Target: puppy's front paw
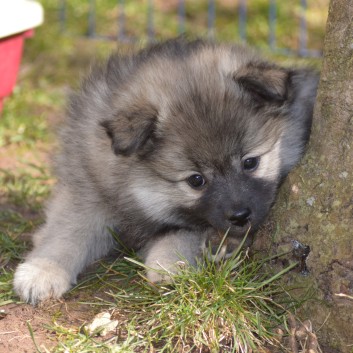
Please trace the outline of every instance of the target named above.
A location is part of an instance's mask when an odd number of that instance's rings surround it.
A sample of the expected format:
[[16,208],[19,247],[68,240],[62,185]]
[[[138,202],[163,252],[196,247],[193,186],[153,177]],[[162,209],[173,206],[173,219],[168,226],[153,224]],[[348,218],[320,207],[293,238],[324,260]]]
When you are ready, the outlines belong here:
[[37,258],[35,259],[31,259],[22,264],[19,265],[15,273],[14,280],[14,288],[16,292],[21,298],[23,300],[34,305],[41,301],[50,298],[60,298],[64,293],[70,289],[71,283],[69,274],[61,268],[55,263],[46,259]]
[[170,284],[172,281],[172,273],[170,273],[168,274],[167,272],[161,273],[160,270],[150,269],[146,271],[146,276],[149,281],[153,283],[157,283],[162,284],[160,283],[166,284]]
[[189,266],[185,262],[180,260],[173,263],[164,264],[160,264],[158,260],[153,263],[148,263],[149,267],[146,272],[146,276],[148,280],[154,283],[159,283],[168,284],[172,283],[173,279],[172,279],[174,275],[179,274],[182,268]]

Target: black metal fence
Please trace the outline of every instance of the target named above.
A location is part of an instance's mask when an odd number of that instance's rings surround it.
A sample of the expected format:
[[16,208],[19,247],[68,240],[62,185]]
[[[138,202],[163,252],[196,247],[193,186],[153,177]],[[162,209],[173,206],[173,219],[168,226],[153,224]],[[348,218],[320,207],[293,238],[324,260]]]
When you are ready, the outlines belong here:
[[[284,0],[264,0],[268,2],[267,7],[267,31],[268,35],[267,42],[268,47],[273,51],[286,55],[292,54],[305,57],[316,57],[321,55],[321,48],[310,48],[308,45],[308,38],[309,32],[308,28],[307,13],[309,7],[308,0],[292,0],[290,5],[299,7],[298,15],[298,19],[296,28],[292,28],[297,38],[297,48],[278,46],[278,40],[277,22],[279,18],[278,13],[279,2]],[[127,20],[126,11],[126,0],[117,0],[115,4],[117,11],[115,23],[116,30],[114,35],[108,35],[97,31],[97,10],[102,1],[96,0],[87,0],[87,30],[86,35],[91,38],[108,39],[117,40],[121,42],[133,42],[137,38],[128,34],[126,27]],[[235,0],[236,4],[236,13],[234,13],[234,40],[239,40],[243,42],[247,42],[248,10],[251,0]],[[149,41],[154,41],[156,38],[156,31],[155,16],[156,10],[154,0],[146,0],[146,6],[144,10],[146,18],[146,24],[145,33]],[[186,24],[188,20],[186,14],[186,7],[191,0],[174,0],[176,3],[175,9],[178,23],[175,35],[185,33],[186,29]],[[217,5],[217,0],[204,0],[207,4],[207,24],[205,30],[208,36],[213,37],[216,29]],[[66,31],[68,26],[67,22],[70,15],[70,11],[67,7],[71,0],[60,0],[60,22],[62,30]]]

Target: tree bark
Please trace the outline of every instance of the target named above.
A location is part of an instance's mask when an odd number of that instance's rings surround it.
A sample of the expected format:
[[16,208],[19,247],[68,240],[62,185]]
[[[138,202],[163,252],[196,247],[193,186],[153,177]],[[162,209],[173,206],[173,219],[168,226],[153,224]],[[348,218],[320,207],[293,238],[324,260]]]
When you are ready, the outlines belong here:
[[273,218],[276,222],[277,228],[275,243],[280,247],[285,247],[294,239],[310,246],[311,250],[307,263],[310,272],[308,277],[296,275],[292,279],[297,285],[308,288],[310,284],[315,290],[315,297],[321,301],[309,301],[302,312],[313,321],[316,329],[320,328],[318,334],[320,344],[335,349],[322,351],[353,353],[353,179],[353,0],[331,0],[330,4],[325,37],[323,66],[314,116],[313,129],[307,154],[302,163],[290,176],[280,194],[277,206],[273,213]]

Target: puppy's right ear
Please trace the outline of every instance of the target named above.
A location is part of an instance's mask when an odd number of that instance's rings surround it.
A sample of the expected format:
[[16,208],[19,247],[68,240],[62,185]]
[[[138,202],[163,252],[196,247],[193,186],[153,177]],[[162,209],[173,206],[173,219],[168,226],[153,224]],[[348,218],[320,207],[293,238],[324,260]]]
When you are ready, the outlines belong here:
[[134,153],[143,153],[148,151],[154,135],[158,111],[151,107],[140,109],[135,109],[131,111],[122,111],[116,114],[113,119],[102,121],[101,125],[105,130],[112,142],[112,148],[115,154],[120,155],[128,156]]
[[251,62],[237,71],[234,76],[234,80],[246,91],[251,94],[252,98],[261,105],[265,103],[278,104],[282,104],[287,98],[287,84],[289,75],[288,70],[285,69],[272,64],[261,62]]

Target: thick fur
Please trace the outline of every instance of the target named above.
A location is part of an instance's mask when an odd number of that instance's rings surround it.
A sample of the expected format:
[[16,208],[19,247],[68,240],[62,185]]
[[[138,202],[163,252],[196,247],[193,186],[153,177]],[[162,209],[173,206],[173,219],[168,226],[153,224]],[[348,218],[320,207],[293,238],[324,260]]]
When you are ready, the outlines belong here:
[[[274,201],[279,184],[301,157],[309,135],[318,80],[317,74],[309,70],[283,68],[262,60],[253,51],[241,46],[220,45],[199,40],[190,42],[183,39],[177,39],[152,46],[132,56],[113,55],[103,67],[94,69],[83,83],[80,91],[72,97],[68,111],[68,119],[61,135],[61,151],[56,161],[58,184],[48,209],[46,222],[34,236],[34,249],[16,271],[14,282],[15,289],[22,299],[33,304],[50,297],[58,298],[75,283],[77,275],[89,264],[105,255],[117,245],[111,236],[110,229],[117,231],[124,245],[140,252],[148,267],[176,272],[178,261],[182,258],[193,264],[202,254],[208,240],[223,235],[229,228],[229,237],[234,240],[241,239],[250,225],[253,233],[265,218]],[[206,185],[195,187],[190,186],[189,177],[196,174],[203,176]],[[244,160],[257,157],[259,163],[251,170],[244,168]],[[150,270],[147,274],[152,281],[162,281],[164,276]],[[234,221],[234,216],[247,212],[241,221]]]

